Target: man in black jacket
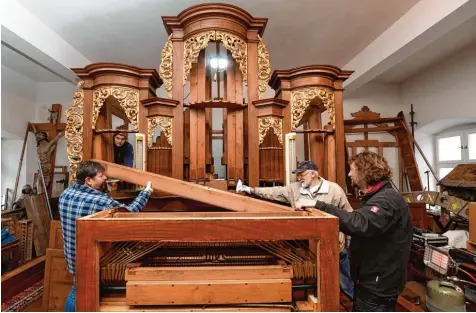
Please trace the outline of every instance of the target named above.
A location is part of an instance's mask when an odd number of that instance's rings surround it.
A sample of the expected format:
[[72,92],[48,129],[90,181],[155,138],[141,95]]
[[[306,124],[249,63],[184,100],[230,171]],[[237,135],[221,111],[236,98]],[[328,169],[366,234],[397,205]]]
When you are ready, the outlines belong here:
[[403,291],[406,281],[406,268],[409,258],[412,241],[412,225],[409,207],[399,192],[394,189],[390,181],[392,172],[386,160],[378,154],[371,152],[363,152],[351,158],[349,162],[351,170],[349,174],[353,184],[360,188],[364,192],[359,209],[352,212],[341,210],[332,205],[317,200],[316,208],[339,217],[339,223],[340,231],[351,236],[350,250],[351,266],[351,276],[355,285],[353,311],[395,311],[398,295]]

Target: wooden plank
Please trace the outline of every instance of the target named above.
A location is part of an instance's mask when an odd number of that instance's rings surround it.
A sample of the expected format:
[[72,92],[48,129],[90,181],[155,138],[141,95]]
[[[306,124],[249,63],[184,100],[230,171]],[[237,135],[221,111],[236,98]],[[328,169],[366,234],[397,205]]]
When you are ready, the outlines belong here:
[[246,212],[260,212],[283,211],[290,211],[292,208],[277,204],[272,203],[265,201],[242,196],[238,194],[210,188],[168,177],[139,170],[99,160],[94,160],[104,166],[106,175],[110,177],[114,177],[122,181],[133,183],[138,185],[145,186],[148,181],[152,181],[152,187],[157,190],[163,191],[180,196],[184,198],[190,199],[220,207],[233,211]]
[[[158,213],[152,212],[145,213],[141,212],[134,213],[130,212],[119,212],[107,217],[122,218],[129,218],[140,219],[149,218],[166,219],[175,218],[179,219],[190,218],[211,218],[209,219],[218,218],[236,218],[251,217],[262,218],[291,217],[308,216],[312,213],[305,211],[285,211],[281,212],[208,212],[162,212]],[[322,212],[317,210],[313,210],[313,215],[320,216],[325,216]]]
[[396,142],[380,142],[377,140],[355,140],[357,141],[347,143],[347,146],[353,148],[366,147],[364,148],[373,147],[399,147],[399,144]]
[[225,305],[187,306],[131,306],[127,305],[124,298],[119,298],[119,300],[114,299],[113,301],[109,300],[112,298],[102,298],[99,308],[99,311],[104,312],[175,312],[251,312],[289,312],[293,311],[293,306],[285,304],[263,304],[231,305],[223,306]]
[[357,118],[350,120],[344,120],[344,125],[352,125],[371,124],[381,124],[393,122],[401,121],[401,117],[390,117],[388,118]]
[[371,127],[357,128],[345,127],[345,132],[346,134],[351,133],[366,133],[385,132],[393,132],[401,129],[401,127],[399,126],[382,126],[380,127]]
[[[271,303],[292,302],[292,285],[290,279],[261,279],[259,280],[238,280],[193,282],[189,281],[185,282],[181,281],[153,282],[141,281],[127,282],[126,289],[126,304],[133,305],[193,305],[252,303]],[[156,295],[168,295],[165,297],[159,297]]]
[[61,222],[60,220],[52,220],[50,223],[50,231],[48,248],[57,249],[63,249],[64,244],[63,239],[62,231]]
[[43,299],[42,306],[44,311],[55,311],[60,312],[64,311],[64,306],[69,293],[73,285],[73,276],[68,272],[63,250],[61,249],[47,249],[46,254],[46,259],[44,283]]
[[[235,114],[235,165],[235,177],[239,179],[244,179],[244,121],[244,114],[242,109],[238,109]],[[242,104],[243,102],[243,85],[241,72],[239,68],[238,64],[235,64],[235,94],[236,102]]]
[[19,267],[9,272],[2,276],[1,281],[2,290],[1,295],[1,299],[3,303],[15,295],[31,286],[35,283],[39,281],[44,277],[45,261],[45,256],[43,255],[26,263]]
[[191,281],[214,280],[235,280],[278,279],[292,279],[292,268],[287,266],[274,265],[268,266],[246,266],[194,267],[139,267],[126,270],[125,281]]
[[[198,140],[199,118],[199,109],[194,108],[190,108],[190,125],[189,123],[190,130],[189,134],[190,138],[189,145],[190,156],[189,160],[190,168],[190,175],[189,179],[193,181],[197,180],[199,178],[198,169],[198,156],[200,152],[198,146]],[[198,77],[197,64],[193,64],[190,70],[190,102],[196,102],[198,99]]]
[[[259,187],[259,179],[260,175],[259,170],[259,131],[257,113],[257,108],[253,105],[248,105],[248,152],[248,184],[252,187]],[[248,63],[248,103],[250,104],[255,100],[259,100],[258,85],[258,45],[257,30],[249,30],[247,35],[248,39],[248,60],[254,60],[249,62]]]
[[[197,118],[198,122],[197,127],[197,171],[199,179],[204,179],[206,175],[206,156],[207,152],[206,147],[206,119],[205,108],[197,109]],[[197,71],[197,101],[206,101],[206,96],[205,92],[206,86],[205,56],[205,50],[201,50],[198,58]]]
[[[184,141],[184,112],[183,108],[184,88],[183,79],[173,79],[172,84],[172,98],[178,100],[180,103],[173,109],[174,113],[172,135],[173,140],[172,151],[172,177],[179,179],[183,179],[183,173]],[[174,77],[183,77],[184,69],[183,65],[184,51],[184,43],[181,35],[174,33],[174,38],[172,42],[173,50],[173,72]]]
[[49,225],[49,221],[46,199],[44,193],[39,195],[25,197],[25,204],[28,218],[33,221],[34,229],[34,245],[37,257],[45,254],[48,242]]

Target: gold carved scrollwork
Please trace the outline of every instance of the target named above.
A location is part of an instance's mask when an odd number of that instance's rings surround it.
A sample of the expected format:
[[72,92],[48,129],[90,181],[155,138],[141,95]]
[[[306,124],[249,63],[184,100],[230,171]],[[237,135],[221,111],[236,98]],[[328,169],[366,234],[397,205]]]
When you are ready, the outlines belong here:
[[192,67],[192,63],[198,63],[198,58],[200,51],[204,49],[208,46],[208,42],[211,40],[215,40],[215,31],[206,31],[208,32],[203,32],[195,35],[191,37],[184,42],[184,73],[183,82],[185,86],[187,77]]
[[157,117],[148,118],[148,143],[149,147],[152,146],[152,142],[153,136],[158,125],[159,126],[160,126],[162,131],[167,139],[167,141],[171,146],[172,144],[172,118],[170,117],[157,116]]
[[261,37],[258,35],[259,42],[258,45],[258,75],[259,87],[258,85],[259,93],[259,98],[260,100],[262,95],[263,95],[267,88],[270,77],[271,69],[270,64],[269,53]]
[[239,65],[240,70],[242,74],[243,81],[247,84],[247,43],[243,40],[236,36],[225,32],[216,31],[216,39],[217,41],[221,40],[225,48],[231,52],[233,57]]
[[80,80],[77,85],[78,90],[74,93],[72,106],[66,111],[67,122],[65,132],[65,136],[67,143],[67,153],[70,166],[70,182],[74,183],[76,180],[76,174],[79,163],[82,161],[83,143],[83,105],[84,93],[82,88],[84,81]]
[[233,57],[239,65],[245,84],[247,83],[247,43],[243,40],[236,36],[222,31],[207,31],[195,35],[191,37],[184,42],[184,72],[183,83],[186,85],[187,77],[192,67],[192,64],[198,62],[198,58],[200,51],[206,48],[210,40],[222,41],[225,48],[231,52]]
[[319,98],[326,109],[328,113],[329,119],[332,125],[336,124],[335,123],[335,115],[334,94],[332,90],[328,88],[322,87],[309,87],[311,88],[306,88],[295,90],[291,92],[291,99],[292,121],[292,127],[295,128],[298,126],[301,119],[304,115],[306,110],[309,106],[312,100],[316,98]]
[[109,96],[113,96],[117,100],[132,124],[138,129],[139,98],[139,91],[128,87],[118,86],[108,86],[104,87],[101,87],[93,91],[93,107],[92,128],[95,129],[98,116],[101,108],[105,101]]
[[280,144],[283,145],[282,130],[282,118],[272,117],[262,117],[264,118],[259,118],[259,142],[260,146],[262,144],[267,133],[270,127],[273,128],[273,132],[277,137]]
[[161,63],[159,69],[159,75],[164,83],[164,88],[167,93],[169,98],[172,98],[172,90],[173,68],[173,48],[171,40],[172,35],[170,35],[161,53]]

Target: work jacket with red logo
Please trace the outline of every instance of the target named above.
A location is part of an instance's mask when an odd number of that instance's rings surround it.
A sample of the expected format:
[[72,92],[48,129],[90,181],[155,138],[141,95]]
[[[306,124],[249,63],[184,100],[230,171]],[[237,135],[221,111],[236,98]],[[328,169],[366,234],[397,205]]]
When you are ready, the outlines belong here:
[[412,243],[413,229],[409,207],[399,192],[394,189],[389,181],[383,181],[379,188],[375,188],[363,196],[359,209],[351,213],[320,201],[316,201],[316,208],[338,217],[340,230],[345,234],[351,236],[350,250],[351,276],[355,284],[379,296],[385,297],[398,295],[403,291],[406,281],[406,269],[409,258]]

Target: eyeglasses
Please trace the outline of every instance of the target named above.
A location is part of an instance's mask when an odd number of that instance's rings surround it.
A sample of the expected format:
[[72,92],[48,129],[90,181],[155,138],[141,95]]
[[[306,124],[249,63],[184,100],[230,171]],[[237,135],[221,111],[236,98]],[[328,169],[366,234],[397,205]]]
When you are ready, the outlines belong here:
[[296,174],[298,175],[296,175],[298,179],[300,179],[306,176],[310,173],[312,172],[309,171],[306,171],[302,172]]

